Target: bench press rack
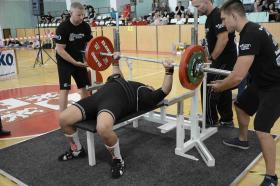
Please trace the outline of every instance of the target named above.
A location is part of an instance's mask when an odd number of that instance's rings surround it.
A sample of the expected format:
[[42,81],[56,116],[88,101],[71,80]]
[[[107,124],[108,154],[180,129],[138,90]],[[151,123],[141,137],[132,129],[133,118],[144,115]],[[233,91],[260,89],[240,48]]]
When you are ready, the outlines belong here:
[[[215,160],[207,148],[203,143],[203,141],[217,132],[217,128],[209,128],[205,129],[205,127],[199,128],[198,121],[202,119],[200,119],[198,113],[198,89],[185,93],[179,96],[173,98],[169,100],[165,100],[157,105],[152,109],[140,111],[119,120],[113,127],[114,130],[127,125],[133,122],[133,127],[138,127],[138,120],[143,119],[163,124],[157,128],[161,129],[161,133],[165,133],[172,130],[176,128],[176,143],[175,154],[189,159],[195,160],[199,160],[199,159],[191,155],[186,154],[186,152],[194,147],[196,147],[206,164],[210,167],[215,166]],[[92,120],[87,121],[82,121],[75,124],[76,127],[86,131],[89,162],[90,167],[96,164],[95,152],[94,137],[94,133],[96,133],[96,121]],[[184,99],[192,98],[190,119],[184,119]],[[177,104],[177,112],[176,117],[168,116],[166,114],[166,107],[174,104]],[[185,130],[190,130],[190,139],[185,142]],[[158,114],[152,111],[156,109],[160,109],[160,113]],[[100,87],[99,83],[96,87]],[[128,68],[131,70],[133,68]],[[94,78],[91,79],[94,81]],[[92,90],[96,88],[90,89]]]

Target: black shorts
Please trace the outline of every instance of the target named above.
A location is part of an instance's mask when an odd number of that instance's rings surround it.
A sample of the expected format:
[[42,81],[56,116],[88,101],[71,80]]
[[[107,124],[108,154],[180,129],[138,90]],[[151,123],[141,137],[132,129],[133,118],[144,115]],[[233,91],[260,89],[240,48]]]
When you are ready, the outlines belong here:
[[252,116],[256,113],[258,109],[259,103],[258,89],[254,86],[250,85],[248,85],[243,91],[237,98],[237,99],[234,103],[235,105],[244,111],[249,115]]
[[87,69],[83,67],[77,67],[71,64],[66,64],[67,62],[62,61],[61,63],[59,60],[57,64],[58,68],[58,74],[59,78],[60,90],[70,90],[71,88],[71,76],[73,77],[75,81],[78,88],[78,89],[83,88],[90,84],[89,80],[88,75]]
[[269,133],[275,122],[279,117],[280,115],[280,101],[279,97],[280,93],[280,87],[271,88],[268,90],[258,90],[255,86],[249,85],[247,87],[237,99],[235,103],[235,105],[244,111],[249,115],[251,116],[255,114],[256,112],[256,115],[254,121],[254,128],[256,131],[260,131]]
[[83,120],[87,120],[96,119],[99,113],[104,112],[110,113],[114,120],[117,120],[129,114],[130,110],[126,109],[128,108],[128,99],[123,89],[118,83],[114,82],[108,82],[105,84],[107,85],[102,87],[94,94],[73,104],[74,105],[78,107],[81,111],[83,118]]

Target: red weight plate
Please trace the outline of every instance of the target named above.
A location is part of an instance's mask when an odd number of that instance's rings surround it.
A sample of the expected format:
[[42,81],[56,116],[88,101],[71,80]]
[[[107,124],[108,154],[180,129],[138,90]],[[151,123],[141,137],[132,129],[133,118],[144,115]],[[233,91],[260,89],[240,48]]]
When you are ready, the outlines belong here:
[[96,82],[98,83],[102,83],[103,82],[103,78],[101,73],[98,71],[96,71]]
[[100,53],[113,53],[114,51],[113,45],[109,39],[105,37],[101,36],[100,36],[90,40],[87,45],[85,53],[85,58],[89,66],[90,67],[94,70],[98,71],[102,71],[106,69],[110,66],[113,61],[113,58],[109,56],[101,56]]
[[[191,45],[190,47],[186,48],[181,57],[181,59],[179,69],[179,76],[180,82],[182,86],[188,89],[193,90],[197,88],[201,82],[201,81],[195,84],[190,82],[190,81],[188,78],[188,70],[187,70],[189,62],[192,56],[195,52],[203,52],[204,54],[204,50],[202,46],[198,45]],[[206,62],[206,57],[205,60]]]

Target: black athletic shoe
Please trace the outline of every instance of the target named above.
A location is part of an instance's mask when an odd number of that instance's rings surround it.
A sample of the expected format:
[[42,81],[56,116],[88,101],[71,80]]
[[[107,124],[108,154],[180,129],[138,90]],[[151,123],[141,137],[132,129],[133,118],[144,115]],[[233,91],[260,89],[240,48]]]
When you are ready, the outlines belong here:
[[273,177],[266,175],[263,181],[260,186],[277,186],[278,183],[278,179],[276,174],[276,179],[273,178]]
[[11,134],[11,132],[6,130],[2,130],[4,129],[0,130],[0,136],[6,136]]
[[[218,121],[217,123],[215,123],[212,125],[211,125],[207,123],[206,122],[205,128],[216,127],[220,126],[219,125]],[[202,121],[200,120],[199,119],[198,123],[200,127],[201,129],[202,127]]]
[[117,159],[113,159],[112,162],[111,169],[112,177],[114,178],[118,178],[122,176],[124,172],[125,167],[124,160]]
[[247,141],[240,141],[239,138],[231,138],[229,139],[223,140],[223,144],[227,145],[228,146],[237,148],[242,149],[244,150],[249,149],[249,142]]
[[78,151],[72,151],[71,149],[58,157],[58,160],[61,161],[65,161],[79,158],[83,158],[86,157],[87,154],[86,153],[83,147]]
[[223,127],[232,127],[233,129],[234,125],[233,121],[230,121],[226,122],[220,121],[220,126]]

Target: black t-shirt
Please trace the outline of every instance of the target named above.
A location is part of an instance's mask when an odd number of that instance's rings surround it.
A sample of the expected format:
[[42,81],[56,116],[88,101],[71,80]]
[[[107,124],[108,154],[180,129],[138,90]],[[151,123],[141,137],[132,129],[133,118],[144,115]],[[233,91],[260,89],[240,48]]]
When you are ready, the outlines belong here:
[[280,50],[277,42],[273,38],[271,34],[264,28],[256,23],[248,22],[244,27],[240,33],[239,52],[239,56],[254,55],[254,60],[252,65],[249,70],[249,72],[252,78],[252,83],[256,84],[260,88],[268,88],[276,86],[280,86]]
[[[175,9],[176,12],[178,11],[178,13],[176,13],[181,16],[184,13],[184,9],[185,9],[184,6],[180,6],[180,7],[177,6]],[[179,10],[179,11],[178,10]]]
[[[59,44],[64,44],[66,45],[65,49],[74,59],[78,61],[83,62],[83,53],[80,51],[85,50],[85,48],[87,43],[92,37],[91,33],[91,29],[89,25],[87,23],[83,22],[77,26],[73,25],[70,20],[71,19],[67,19],[67,20],[61,23],[56,30],[56,33],[57,37],[54,41]],[[56,53],[57,61],[60,62],[66,62],[62,57],[57,54]],[[70,64],[69,62],[66,63]]]
[[[98,93],[100,93],[104,94],[104,91],[108,93],[108,92],[115,95],[118,94],[113,90],[112,89],[112,85],[118,84],[118,85],[123,87],[123,89],[127,89],[129,86],[129,89],[133,92],[128,94],[132,94],[135,96],[129,106],[132,110],[130,111],[134,112],[138,109],[139,110],[145,110],[153,107],[156,105],[166,97],[166,95],[162,90],[161,88],[160,88],[156,90],[152,90],[142,83],[133,81],[127,81],[122,78],[119,74],[115,74],[108,77],[107,81],[103,87],[98,90]],[[128,100],[127,90],[122,91],[127,93],[123,94],[120,94],[118,99],[122,99],[127,98]],[[122,86],[120,82],[119,82],[115,80],[119,78],[120,78],[128,84],[128,86]],[[124,104],[127,101],[123,101]]]
[[[227,31],[225,26],[222,23],[221,17],[220,16],[220,12],[218,8],[216,7],[207,17],[207,19],[205,25],[206,38],[208,46],[209,53],[211,54],[213,51],[215,47],[217,40],[217,35],[223,32]],[[234,41],[235,35],[235,33],[229,33],[228,36],[229,39],[227,44],[222,53],[220,56],[223,56],[227,54],[231,54],[232,52],[236,53],[236,45]]]
[[135,91],[135,96],[136,94],[138,105],[138,110],[142,110],[154,107],[156,105],[166,97],[166,95],[162,90],[161,88],[160,88],[156,90],[152,90],[143,84],[138,82],[132,81],[128,81],[132,88],[133,86],[133,91]]

